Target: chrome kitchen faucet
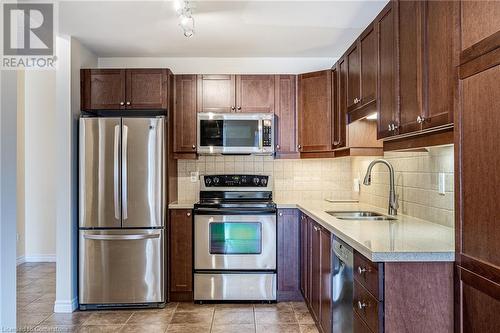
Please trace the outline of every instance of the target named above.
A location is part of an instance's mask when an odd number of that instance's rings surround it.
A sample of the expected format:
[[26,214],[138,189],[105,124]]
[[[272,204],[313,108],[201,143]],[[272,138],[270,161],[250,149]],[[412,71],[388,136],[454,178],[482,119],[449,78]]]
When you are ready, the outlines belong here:
[[399,208],[398,201],[398,196],[395,191],[394,170],[393,166],[386,160],[382,159],[374,159],[369,165],[364,179],[363,184],[368,186],[371,185],[371,175],[372,169],[375,164],[381,163],[387,166],[389,170],[390,178],[390,190],[389,194],[388,215],[397,215],[397,209]]

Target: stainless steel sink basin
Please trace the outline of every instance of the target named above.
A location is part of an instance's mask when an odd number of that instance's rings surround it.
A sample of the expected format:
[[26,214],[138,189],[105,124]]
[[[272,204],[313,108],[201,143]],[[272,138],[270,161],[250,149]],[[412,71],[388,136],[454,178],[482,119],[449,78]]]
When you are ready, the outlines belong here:
[[396,220],[396,218],[391,216],[386,215],[375,212],[367,211],[326,211],[326,213],[339,219],[346,220]]

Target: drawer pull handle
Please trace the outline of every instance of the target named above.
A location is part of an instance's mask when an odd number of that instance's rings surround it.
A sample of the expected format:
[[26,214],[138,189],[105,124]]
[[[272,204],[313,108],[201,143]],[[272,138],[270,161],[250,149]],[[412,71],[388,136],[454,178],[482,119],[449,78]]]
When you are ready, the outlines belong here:
[[362,301],[358,301],[357,304],[359,310],[363,310],[365,308],[369,306],[369,304]]

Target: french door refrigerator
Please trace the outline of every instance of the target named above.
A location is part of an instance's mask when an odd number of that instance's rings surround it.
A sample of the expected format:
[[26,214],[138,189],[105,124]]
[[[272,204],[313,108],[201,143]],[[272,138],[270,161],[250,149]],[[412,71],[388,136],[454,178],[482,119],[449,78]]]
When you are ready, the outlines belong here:
[[150,307],[161,306],[165,301],[164,291],[165,205],[165,117],[81,117],[79,125],[79,301],[81,310],[98,308],[131,306],[136,307]]

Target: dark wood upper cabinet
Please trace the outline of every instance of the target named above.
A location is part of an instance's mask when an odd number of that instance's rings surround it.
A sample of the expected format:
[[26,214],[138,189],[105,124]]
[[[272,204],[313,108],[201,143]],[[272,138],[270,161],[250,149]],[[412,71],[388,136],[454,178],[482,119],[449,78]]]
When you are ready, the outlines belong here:
[[117,110],[125,108],[126,91],[125,90],[126,75],[124,69],[81,69],[81,110]]
[[175,136],[174,137],[174,153],[191,153],[196,152],[197,128],[197,111],[196,107],[197,89],[197,79],[196,75],[175,75],[175,95],[174,118],[173,116]]
[[168,95],[168,69],[126,69],[126,99],[125,103],[127,109],[137,109],[141,110],[152,109],[167,109],[168,98],[167,93]]
[[376,97],[377,73],[377,59],[376,55],[377,47],[377,39],[373,24],[370,24],[363,32],[360,36],[348,50],[345,55],[347,70],[347,111],[349,112],[351,121],[362,118],[371,113],[376,111],[375,105]]
[[193,229],[192,210],[177,209],[170,210],[169,229],[169,278],[170,276],[169,287],[170,301],[187,301],[192,300],[193,294],[193,233]]
[[274,95],[275,99],[275,106],[276,124],[275,129],[276,135],[275,139],[276,143],[275,149],[277,158],[297,158],[298,154],[296,140],[297,131],[296,120],[296,75],[275,75],[275,91]]
[[448,125],[453,123],[455,96],[458,91],[458,74],[457,67],[459,64],[459,12],[460,2],[456,1],[425,1],[426,53],[426,89],[427,103],[424,109],[422,128],[425,129]]
[[377,47],[377,39],[373,24],[370,25],[359,38],[360,62],[360,73],[361,71],[360,80],[361,80],[360,84],[361,88],[360,97],[360,103],[362,107],[375,102],[376,98],[377,70],[377,59],[376,55]]
[[322,71],[303,74],[299,75],[298,82],[298,94],[299,98],[298,107],[298,124],[299,133],[298,148],[301,153],[312,152],[326,152],[331,151],[332,127],[332,110],[331,106],[332,98],[332,91],[331,86],[332,82],[331,75],[331,69]]
[[378,112],[377,127],[377,138],[380,139],[391,136],[393,132],[390,127],[398,122],[397,102],[396,98],[397,92],[397,68],[396,55],[395,20],[396,12],[395,3],[391,0],[377,17],[374,22],[376,33],[378,39],[377,46],[377,108]]
[[236,75],[236,111],[239,112],[262,113],[267,113],[265,112],[273,113],[275,106],[274,90],[275,80],[274,75]]
[[208,75],[204,74],[202,75],[198,75],[197,104],[197,108],[198,112],[234,112],[236,108],[235,91],[236,87],[235,83],[236,77],[235,75]]
[[81,69],[82,88],[81,95],[81,106],[82,110],[90,111],[97,110],[121,110],[125,109],[146,110],[165,110],[168,106],[169,76],[172,73],[167,69]]
[[346,145],[347,105],[347,99],[346,95],[347,91],[347,64],[344,57],[337,62],[336,67],[332,72],[332,96],[333,102],[332,107],[333,131],[332,129],[333,137],[332,141],[333,145],[332,149],[344,148]]
[[302,300],[300,292],[300,273],[299,269],[300,257],[300,229],[299,212],[295,209],[281,209],[278,211],[277,226],[278,233],[277,260],[277,273],[278,283],[277,287],[278,297],[278,301],[295,301]]
[[[494,40],[498,41],[500,29],[500,6],[498,1],[460,1],[461,12],[461,49],[464,53],[465,58],[469,59],[470,52],[477,46],[481,46],[481,50],[486,42],[492,46],[494,45],[490,42]],[[490,51],[493,47],[489,47],[484,51]]]
[[396,32],[399,46],[398,50],[399,86],[399,122],[396,124],[397,128],[390,133],[393,135],[410,133],[421,129],[421,125],[417,122],[417,118],[423,116],[424,90],[423,70],[424,60],[423,56],[424,38],[423,30],[424,28],[424,13],[425,1],[399,1],[396,3],[397,13],[397,21]]
[[347,63],[347,106],[349,111],[356,108],[360,101],[360,83],[361,79],[359,47],[358,46],[358,41],[356,41],[347,52],[347,57],[346,55]]

